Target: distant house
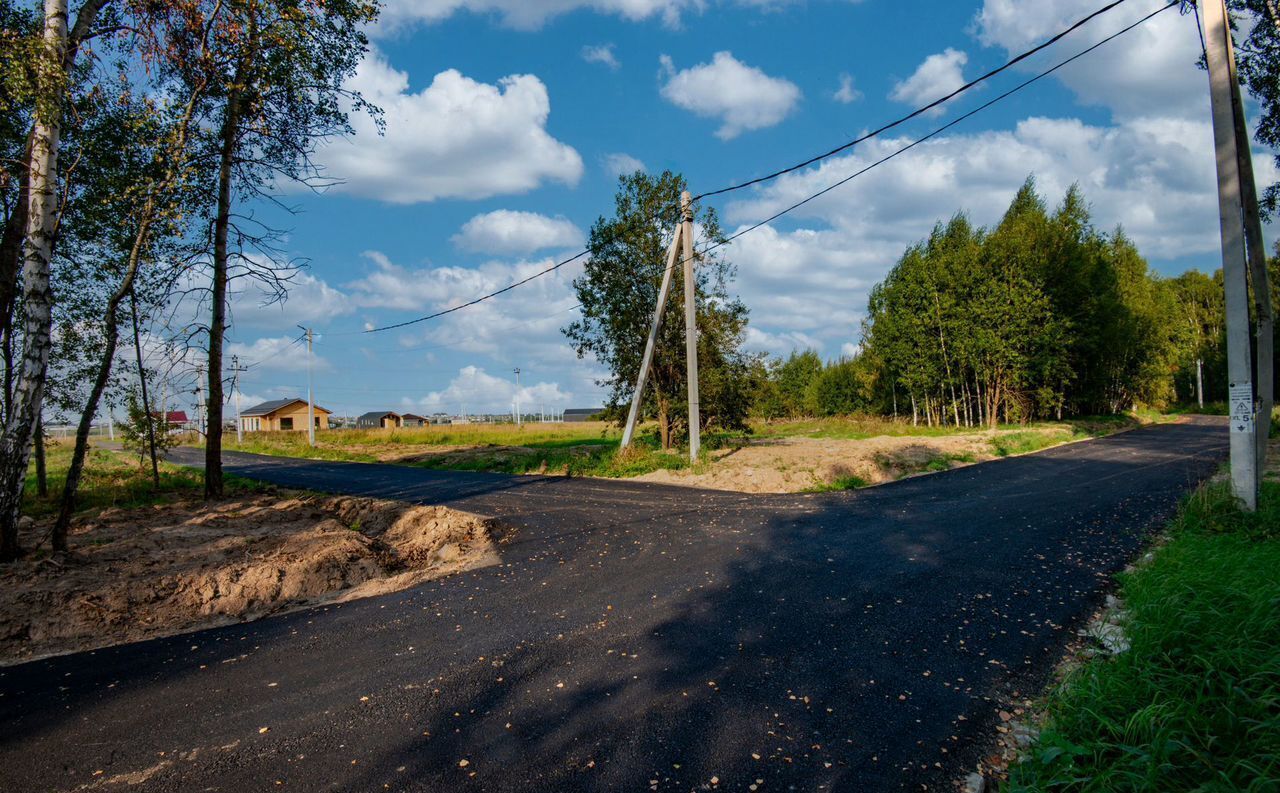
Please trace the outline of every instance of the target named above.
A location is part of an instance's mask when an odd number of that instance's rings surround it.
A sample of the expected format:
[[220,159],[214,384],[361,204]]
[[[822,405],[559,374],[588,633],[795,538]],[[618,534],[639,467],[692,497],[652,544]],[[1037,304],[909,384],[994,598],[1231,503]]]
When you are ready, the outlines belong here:
[[[308,402],[304,399],[292,398],[264,402],[240,413],[241,429],[245,431],[307,431]],[[328,417],[332,412],[315,404],[314,409],[315,428],[322,430],[329,429]]]
[[407,413],[401,415],[401,422],[400,426],[405,427],[421,427],[429,425],[431,423],[429,419],[425,417],[415,414]]
[[401,422],[402,418],[400,414],[392,411],[371,411],[363,414],[356,419],[356,427],[361,428],[396,428],[402,426]]
[[605,408],[589,408],[567,409],[563,412],[563,422],[581,422],[599,420],[606,409]]

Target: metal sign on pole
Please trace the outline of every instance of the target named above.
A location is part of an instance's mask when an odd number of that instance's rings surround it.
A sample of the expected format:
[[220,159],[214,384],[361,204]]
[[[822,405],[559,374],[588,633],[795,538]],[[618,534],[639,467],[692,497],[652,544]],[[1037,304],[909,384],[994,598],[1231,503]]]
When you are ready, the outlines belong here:
[[1250,332],[1249,303],[1240,173],[1231,82],[1232,77],[1229,21],[1224,0],[1208,0],[1202,4],[1217,169],[1224,284],[1226,301],[1230,423],[1230,466],[1233,492],[1245,510],[1256,511],[1258,490],[1258,462]]

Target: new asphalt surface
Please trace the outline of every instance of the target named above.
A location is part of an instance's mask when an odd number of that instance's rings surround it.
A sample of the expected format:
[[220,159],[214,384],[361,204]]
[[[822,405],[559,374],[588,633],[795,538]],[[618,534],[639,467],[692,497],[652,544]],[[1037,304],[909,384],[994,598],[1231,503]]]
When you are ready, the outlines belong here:
[[1002,702],[1038,693],[1065,644],[1098,604],[1113,575],[1140,550],[1145,534],[1171,516],[1181,495],[1214,470],[1226,454],[1226,425],[1203,421],[1155,427],[855,492],[813,495],[754,496],[616,481],[438,472],[402,467],[226,455],[227,471],[285,485],[446,505],[497,517],[511,528],[500,564],[443,579],[409,591],[227,627],[0,669],[0,790],[128,789],[133,791],[376,790],[900,790],[941,789],[971,769],[990,744]]

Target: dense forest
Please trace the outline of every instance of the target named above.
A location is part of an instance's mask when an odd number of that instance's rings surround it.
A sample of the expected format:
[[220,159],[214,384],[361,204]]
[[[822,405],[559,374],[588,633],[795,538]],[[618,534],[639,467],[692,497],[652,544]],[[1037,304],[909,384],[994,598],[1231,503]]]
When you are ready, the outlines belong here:
[[936,226],[927,239],[909,247],[870,296],[859,355],[826,363],[812,350],[758,363],[754,412],[764,418],[869,412],[910,417],[915,422],[970,426],[1122,411],[1137,406],[1163,407],[1196,401],[1198,366],[1205,401],[1225,400],[1225,323],[1221,276],[1191,270],[1173,279],[1156,275],[1121,229],[1103,233],[1094,226],[1084,194],[1073,186],[1051,213],[1029,177],[999,222],[991,229],[975,227],[963,212]]

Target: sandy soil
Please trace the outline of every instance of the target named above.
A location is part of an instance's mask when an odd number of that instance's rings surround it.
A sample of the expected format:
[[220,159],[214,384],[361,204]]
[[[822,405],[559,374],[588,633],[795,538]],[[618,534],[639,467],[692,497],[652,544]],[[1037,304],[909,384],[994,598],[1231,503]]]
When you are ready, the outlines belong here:
[[[0,665],[47,655],[94,648],[253,619],[306,605],[347,600],[403,589],[431,578],[496,562],[498,545],[506,539],[505,529],[490,520],[441,507],[421,507],[369,498],[294,496],[285,494],[231,499],[213,503],[181,503],[131,510],[108,510],[73,525],[69,559],[29,558],[0,570]],[[47,525],[27,525],[26,548],[46,533]]]
[[739,448],[712,452],[713,463],[700,470],[659,470],[636,478],[640,480],[752,493],[797,492],[835,482],[843,478],[855,476],[870,484],[891,481],[922,470],[928,463],[946,455],[966,458],[948,461],[952,467],[995,458],[990,441],[998,432],[987,431],[968,434],[933,437],[882,436],[864,439],[833,439],[798,437],[755,440]]

